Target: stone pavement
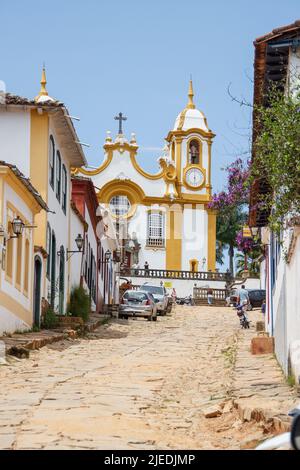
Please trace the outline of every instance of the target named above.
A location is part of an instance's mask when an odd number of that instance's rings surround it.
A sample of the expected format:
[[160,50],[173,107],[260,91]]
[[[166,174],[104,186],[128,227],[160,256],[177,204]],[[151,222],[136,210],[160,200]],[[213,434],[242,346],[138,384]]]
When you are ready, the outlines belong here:
[[[240,419],[240,410],[233,406],[232,399],[249,393],[249,387],[258,381],[253,362],[249,370],[249,380],[247,384],[247,369],[242,370],[251,334],[241,330],[234,310],[225,308],[178,306],[171,316],[159,317],[157,322],[148,322],[144,320],[115,320],[99,328],[87,337],[70,342],[62,341],[32,352],[29,359],[20,361],[12,358],[10,365],[0,367],[0,448],[13,449],[233,449],[252,447],[265,438],[266,428],[259,423]],[[268,357],[259,361],[260,367],[273,363],[268,372],[268,381],[272,378],[275,369],[279,385],[284,381],[279,376],[275,359]],[[284,386],[285,404],[294,400],[292,392]],[[259,392],[261,386],[252,386],[252,390]],[[265,399],[266,395],[257,395],[258,399]],[[272,397],[275,389],[269,389]],[[236,355],[238,343],[241,347]]]
[[[61,327],[51,330],[43,329],[39,331],[33,332],[16,333],[0,337],[0,341],[4,342],[6,351],[6,354],[11,354],[21,356],[26,356],[23,353],[23,348],[30,350],[40,349],[40,348],[52,343],[64,340],[77,338],[79,335],[78,331],[69,326],[70,327]],[[107,319],[107,315],[97,314],[91,314],[89,320],[84,324],[83,329],[89,332],[93,331],[103,323]]]

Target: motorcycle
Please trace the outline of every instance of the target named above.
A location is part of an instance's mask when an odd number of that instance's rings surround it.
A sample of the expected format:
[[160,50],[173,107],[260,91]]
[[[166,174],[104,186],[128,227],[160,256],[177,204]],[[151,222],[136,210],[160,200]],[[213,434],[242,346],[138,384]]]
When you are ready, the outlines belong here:
[[193,305],[193,300],[192,295],[188,295],[190,296],[187,296],[183,298],[176,297],[176,304],[181,305]]
[[287,414],[293,418],[291,428],[291,432],[287,432],[265,441],[258,446],[257,446],[255,450],[274,450],[285,447],[284,448],[288,447],[295,450],[300,450],[300,404],[295,408],[293,409]]
[[242,305],[237,305],[237,314],[240,320],[240,324],[242,328],[247,329],[251,328],[250,327],[250,324],[247,318],[244,310],[244,306]]

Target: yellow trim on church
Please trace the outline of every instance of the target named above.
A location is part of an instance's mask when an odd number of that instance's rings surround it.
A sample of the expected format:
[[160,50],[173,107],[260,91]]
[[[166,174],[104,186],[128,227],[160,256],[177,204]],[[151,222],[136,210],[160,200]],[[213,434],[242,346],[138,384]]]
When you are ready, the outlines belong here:
[[215,271],[216,267],[216,212],[211,210],[207,210],[208,218],[208,252],[207,269],[210,271]]
[[166,226],[166,270],[181,270],[182,262],[182,221],[183,217],[182,208],[179,206],[177,209],[172,207],[167,211]]

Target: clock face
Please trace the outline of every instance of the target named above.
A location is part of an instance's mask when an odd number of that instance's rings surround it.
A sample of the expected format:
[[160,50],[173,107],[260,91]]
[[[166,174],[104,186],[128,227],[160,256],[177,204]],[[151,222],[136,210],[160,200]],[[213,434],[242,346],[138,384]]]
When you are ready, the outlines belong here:
[[202,172],[199,168],[191,168],[186,171],[186,181],[188,185],[194,188],[198,188],[199,187],[203,184],[204,178],[204,176]]

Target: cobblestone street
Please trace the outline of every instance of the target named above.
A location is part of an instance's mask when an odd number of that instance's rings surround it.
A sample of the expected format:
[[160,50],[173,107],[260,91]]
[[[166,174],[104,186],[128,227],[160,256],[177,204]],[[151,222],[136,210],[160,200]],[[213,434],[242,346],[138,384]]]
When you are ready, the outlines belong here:
[[[115,320],[101,327],[86,338],[57,343],[32,352],[29,359],[21,360],[11,359],[9,365],[0,367],[0,449],[185,449],[250,448],[265,437],[262,426],[257,423],[240,420],[237,409],[232,409],[231,396],[239,398],[238,387],[243,391],[242,399],[255,398],[257,387],[263,400],[276,395],[274,388],[279,387],[281,396],[277,396],[284,409],[294,402],[293,392],[285,383],[275,360],[267,356],[268,368],[262,382],[259,368],[252,361],[250,369],[250,379],[245,373],[246,350],[254,333],[254,320],[250,332],[241,331],[234,309],[199,307],[177,307],[171,316],[159,317],[156,323],[143,320]],[[217,405],[223,407],[223,412],[215,417],[207,418],[207,411]],[[269,379],[273,382],[271,389],[261,386]],[[258,312],[250,312],[253,320],[258,316]],[[237,380],[235,363],[240,372]],[[235,354],[240,343],[241,349]]]

